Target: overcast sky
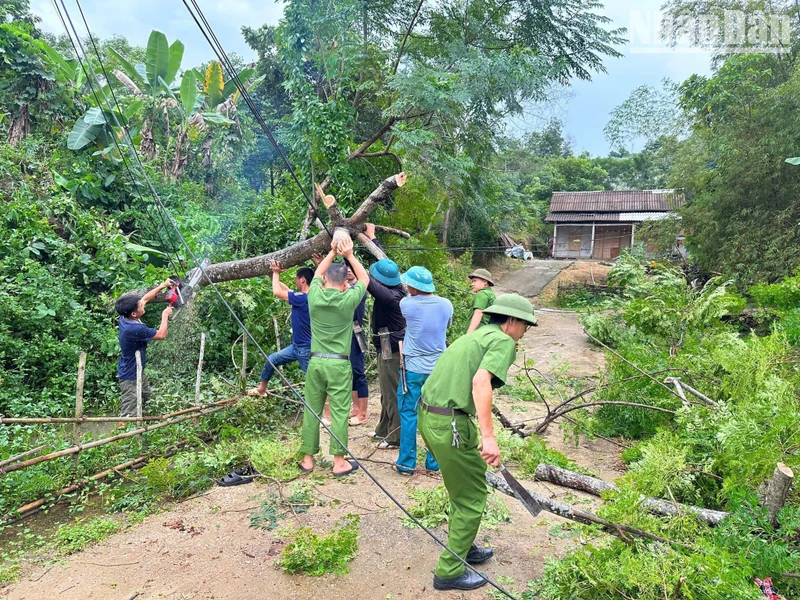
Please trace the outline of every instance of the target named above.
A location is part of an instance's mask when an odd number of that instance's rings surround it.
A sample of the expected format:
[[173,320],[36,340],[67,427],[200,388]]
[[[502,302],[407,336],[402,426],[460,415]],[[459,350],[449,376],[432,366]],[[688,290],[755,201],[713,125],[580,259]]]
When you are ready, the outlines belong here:
[[[511,123],[511,132],[519,132],[539,126],[544,116],[555,115],[564,120],[566,130],[576,152],[585,150],[595,155],[606,155],[610,149],[602,134],[611,110],[626,100],[631,91],[642,84],[659,85],[664,77],[680,82],[694,73],[707,74],[709,70],[709,54],[679,53],[663,48],[656,40],[648,44],[648,32],[656,32],[656,12],[663,0],[605,0],[605,14],[614,20],[614,27],[625,27],[630,30],[628,36],[632,41],[621,46],[622,58],[605,60],[608,73],[596,75],[590,82],[575,81],[569,94],[547,110],[537,109],[535,113]],[[81,4],[94,34],[104,38],[116,34],[123,35],[133,44],[145,46],[151,29],[163,30],[170,42],[180,38],[186,46],[184,65],[196,65],[211,59],[213,53],[191,18],[181,0],[82,0]],[[246,60],[255,59],[255,55],[244,42],[239,29],[244,25],[256,27],[264,23],[276,24],[283,13],[283,4],[269,0],[197,0],[225,49],[243,56]],[[42,17],[42,29],[58,34],[64,31],[50,0],[31,0],[32,12]],[[77,28],[82,30],[74,0],[65,0]]]

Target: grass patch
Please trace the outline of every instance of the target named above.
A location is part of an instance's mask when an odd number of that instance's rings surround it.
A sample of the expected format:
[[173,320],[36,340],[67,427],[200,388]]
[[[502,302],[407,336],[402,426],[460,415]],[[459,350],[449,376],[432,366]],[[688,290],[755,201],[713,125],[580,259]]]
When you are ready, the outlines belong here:
[[[442,483],[431,489],[410,489],[408,495],[416,502],[408,508],[409,513],[416,518],[427,528],[435,527],[447,521],[450,505],[449,494]],[[510,513],[500,497],[492,490],[489,495],[481,523],[481,528],[494,529],[497,524],[510,521]],[[407,527],[413,527],[417,524],[406,515],[402,517],[402,524]]]
[[249,443],[249,450],[250,460],[254,468],[264,476],[283,481],[295,478],[301,473],[296,464],[299,441],[299,437],[295,435],[280,439],[271,437],[253,440]]
[[56,538],[58,549],[67,554],[71,554],[79,551],[104,539],[117,531],[121,528],[121,524],[116,520],[99,517],[86,522],[79,522],[73,525],[64,525],[60,526],[56,533]]
[[313,576],[320,576],[327,573],[345,574],[349,572],[349,563],[354,557],[358,550],[358,537],[360,516],[349,513],[330,533],[321,536],[315,533],[308,527],[301,528],[294,533],[293,538],[284,549],[278,562],[285,572],[292,573],[303,573]]

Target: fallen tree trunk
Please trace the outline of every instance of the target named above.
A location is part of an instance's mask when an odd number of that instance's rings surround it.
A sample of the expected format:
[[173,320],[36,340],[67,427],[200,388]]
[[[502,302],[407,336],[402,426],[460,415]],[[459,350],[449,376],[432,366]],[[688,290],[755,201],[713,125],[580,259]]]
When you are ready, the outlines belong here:
[[[532,491],[528,490],[534,500],[540,504],[544,510],[564,518],[587,525],[599,525],[605,529],[611,534],[617,536],[628,544],[632,543],[628,535],[640,538],[672,545],[687,549],[694,550],[690,545],[661,537],[626,525],[614,523],[601,518],[594,514],[551,499]],[[488,485],[512,497],[516,497],[513,491],[502,476],[487,470],[485,477]]]
[[[542,463],[536,468],[535,477],[536,481],[546,481],[564,487],[589,493],[598,496],[607,491],[619,491],[618,486],[590,476],[584,475],[548,464]],[[718,525],[721,520],[729,516],[729,513],[715,510],[701,508],[650,497],[641,496],[642,506],[652,513],[663,516],[676,516],[686,512],[690,512],[700,519],[713,526]]]
[[[285,269],[301,264],[311,259],[313,253],[325,253],[330,249],[331,237],[327,232],[321,232],[313,237],[283,249],[267,254],[240,260],[211,264],[204,269],[207,277],[201,279],[198,285],[208,285],[208,278],[215,283],[269,275],[272,271],[270,263],[275,260]],[[363,224],[374,209],[385,202],[393,191],[405,184],[406,177],[403,172],[385,179],[370,195],[356,211],[352,217],[332,223],[333,228],[344,228],[355,238],[364,231]],[[339,216],[338,208],[334,208],[332,216]],[[187,279],[192,277],[194,270],[187,275]]]

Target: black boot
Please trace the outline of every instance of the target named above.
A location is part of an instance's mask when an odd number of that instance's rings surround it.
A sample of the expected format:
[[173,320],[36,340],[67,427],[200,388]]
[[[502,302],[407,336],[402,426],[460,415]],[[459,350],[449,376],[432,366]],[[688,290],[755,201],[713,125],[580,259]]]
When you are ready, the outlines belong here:
[[466,569],[460,576],[452,578],[440,578],[434,574],[433,587],[437,590],[450,590],[454,589],[461,590],[474,590],[486,584],[487,580],[472,570]]
[[476,564],[481,564],[489,560],[493,555],[493,549],[485,547],[480,548],[473,544],[467,554],[465,559],[467,563],[478,565]]

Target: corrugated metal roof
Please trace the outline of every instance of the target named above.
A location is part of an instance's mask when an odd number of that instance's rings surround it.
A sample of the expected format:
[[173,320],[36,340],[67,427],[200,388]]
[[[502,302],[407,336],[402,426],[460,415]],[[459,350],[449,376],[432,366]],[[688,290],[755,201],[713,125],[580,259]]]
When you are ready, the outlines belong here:
[[620,213],[582,213],[560,212],[549,212],[545,218],[545,222],[552,223],[562,223],[567,222],[571,223],[592,222],[603,222],[620,221]]
[[608,190],[604,191],[576,192],[554,192],[549,209],[553,212],[607,212],[670,211],[682,206],[684,198],[682,194],[673,190]]

